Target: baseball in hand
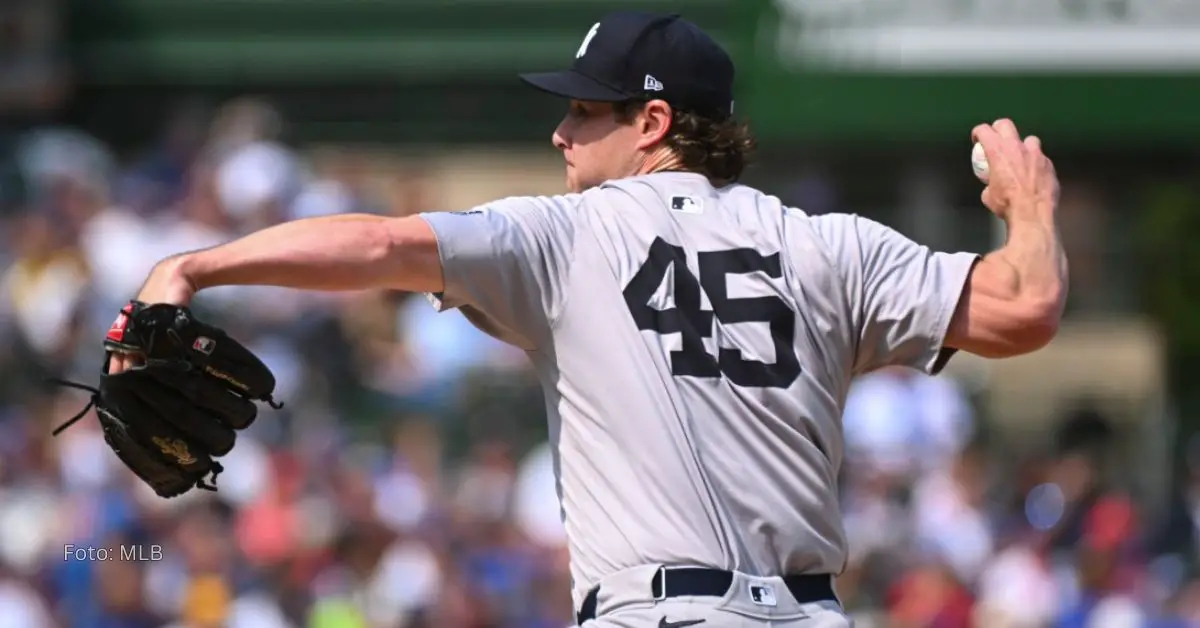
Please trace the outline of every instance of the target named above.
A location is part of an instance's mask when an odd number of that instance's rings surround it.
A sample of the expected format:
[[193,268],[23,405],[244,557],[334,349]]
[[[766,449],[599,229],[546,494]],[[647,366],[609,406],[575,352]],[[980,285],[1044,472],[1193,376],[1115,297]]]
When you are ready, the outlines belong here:
[[975,175],[984,183],[988,183],[989,165],[984,150],[981,144],[977,142],[974,145],[971,155],[971,164]]

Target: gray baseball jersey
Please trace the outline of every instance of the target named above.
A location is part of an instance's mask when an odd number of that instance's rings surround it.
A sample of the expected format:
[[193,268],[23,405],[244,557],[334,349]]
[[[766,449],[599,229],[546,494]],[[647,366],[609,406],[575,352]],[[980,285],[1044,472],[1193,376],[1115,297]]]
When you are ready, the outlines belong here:
[[658,173],[611,182],[577,195],[508,198],[465,212],[423,214],[438,239],[445,280],[445,292],[430,298],[439,309],[458,308],[479,328],[528,352],[544,386],[559,493],[570,550],[576,603],[605,574],[641,564],[696,565],[763,575],[841,572],[848,556],[835,484],[843,454],[840,418],[852,376],[886,365],[905,365],[936,373],[950,354],[941,344],[976,254],[934,252],[877,223],[854,215],[810,216],[742,184],[714,189],[703,176],[687,173]]

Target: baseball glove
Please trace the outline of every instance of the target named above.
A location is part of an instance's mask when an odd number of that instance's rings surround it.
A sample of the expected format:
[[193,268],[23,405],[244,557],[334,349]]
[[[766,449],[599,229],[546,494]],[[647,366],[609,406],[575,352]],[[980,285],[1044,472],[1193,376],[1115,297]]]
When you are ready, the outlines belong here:
[[[92,392],[91,400],[83,410],[55,430],[55,436],[82,418],[94,406],[106,441],[123,463],[164,498],[175,497],[195,488],[216,491],[215,478],[224,468],[214,459],[229,453],[235,444],[236,431],[246,429],[257,416],[256,400],[280,409],[272,396],[276,381],[270,370],[249,350],[220,329],[197,320],[188,308],[165,304],[148,305],[135,300],[123,308],[104,339],[105,360],[98,388],[61,380],[55,382]],[[133,353],[143,357],[143,364],[117,374],[108,374],[109,359],[113,353]]]

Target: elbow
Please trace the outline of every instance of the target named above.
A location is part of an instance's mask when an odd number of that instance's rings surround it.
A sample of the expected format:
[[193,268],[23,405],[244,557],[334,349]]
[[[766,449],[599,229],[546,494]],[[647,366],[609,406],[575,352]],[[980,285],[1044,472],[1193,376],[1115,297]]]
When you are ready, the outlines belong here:
[[1056,336],[1059,329],[1060,319],[1055,316],[1036,316],[1027,320],[1025,325],[1018,335],[1017,355],[1031,353],[1047,346]]
[[1034,352],[1047,346],[1057,335],[1060,328],[1064,303],[1064,299],[1057,295],[1051,297],[1032,300],[1022,305],[1020,314],[1013,317],[1012,342],[1012,355],[1020,355]]
[[380,269],[397,264],[397,262],[405,252],[404,243],[396,238],[389,229],[373,229],[367,231],[361,242],[362,252],[368,261]]
[[1020,282],[1007,280],[1005,275],[993,271],[996,267],[979,265],[977,269],[987,268],[990,272],[977,272],[959,304],[947,335],[947,345],[990,359],[1005,359],[1035,352],[1050,344],[1058,334],[1067,295],[1066,279],[1020,290]]
[[379,257],[379,265],[386,270],[386,284],[388,288],[410,292],[435,293],[443,291],[444,282],[437,238],[427,221],[415,216],[388,219],[387,227],[381,232],[382,237],[378,243],[378,250],[373,253]]

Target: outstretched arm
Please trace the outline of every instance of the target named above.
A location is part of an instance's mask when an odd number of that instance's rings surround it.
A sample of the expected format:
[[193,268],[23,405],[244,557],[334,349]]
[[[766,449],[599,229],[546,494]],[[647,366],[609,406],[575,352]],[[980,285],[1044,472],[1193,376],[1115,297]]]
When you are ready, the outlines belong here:
[[[158,262],[136,298],[142,302],[187,305],[198,290],[224,285],[263,285],[331,291],[385,288],[422,292],[440,292],[444,285],[436,237],[429,224],[419,217],[389,218],[360,214],[298,220],[279,224],[216,247],[172,256]],[[119,373],[136,365],[141,358],[135,355],[114,354],[109,365],[109,373]]]
[[416,292],[440,292],[444,286],[436,236],[428,223],[419,217],[389,218],[363,214],[353,214],[291,221],[270,227],[217,247],[175,255],[160,262],[151,274],[139,296],[140,301],[186,304],[197,290],[224,285],[266,285],[305,289],[333,291],[385,288]]
[[[499,339],[531,351],[548,340],[548,330],[562,303],[572,255],[577,197],[511,197],[462,212],[432,212],[404,218],[386,218],[361,214],[298,220],[267,228],[221,246],[177,255],[157,264],[136,299],[146,303],[188,304],[198,290],[225,285],[264,285],[323,291],[388,289],[431,294],[438,309],[462,308],[469,320]],[[116,356],[109,368],[116,373],[134,364],[134,356]]]

